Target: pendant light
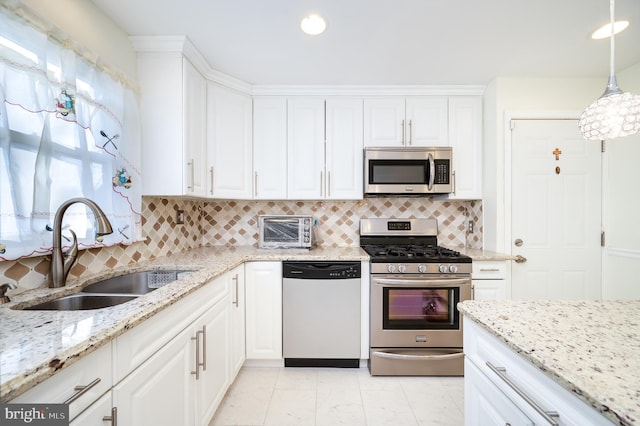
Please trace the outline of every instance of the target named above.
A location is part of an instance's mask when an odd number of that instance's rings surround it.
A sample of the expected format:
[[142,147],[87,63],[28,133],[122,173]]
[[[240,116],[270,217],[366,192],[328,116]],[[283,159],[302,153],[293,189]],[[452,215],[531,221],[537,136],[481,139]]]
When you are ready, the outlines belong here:
[[611,33],[610,38],[610,74],[606,90],[603,95],[587,107],[580,117],[579,126],[581,132],[586,139],[597,140],[609,139],[631,135],[640,131],[640,95],[622,91],[617,85],[614,66],[615,56],[614,21],[615,0],[610,0]]

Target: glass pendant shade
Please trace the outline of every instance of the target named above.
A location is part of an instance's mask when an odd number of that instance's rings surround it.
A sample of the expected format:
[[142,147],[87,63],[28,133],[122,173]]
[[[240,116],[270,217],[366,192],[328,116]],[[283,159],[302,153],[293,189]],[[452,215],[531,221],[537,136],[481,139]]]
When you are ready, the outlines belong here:
[[579,126],[581,132],[586,139],[595,140],[611,139],[630,135],[640,132],[640,95],[622,91],[617,85],[614,69],[614,35],[613,31],[614,15],[614,0],[610,0],[612,30],[611,37],[611,58],[610,65],[611,71],[607,87],[603,95],[588,106],[580,117]]

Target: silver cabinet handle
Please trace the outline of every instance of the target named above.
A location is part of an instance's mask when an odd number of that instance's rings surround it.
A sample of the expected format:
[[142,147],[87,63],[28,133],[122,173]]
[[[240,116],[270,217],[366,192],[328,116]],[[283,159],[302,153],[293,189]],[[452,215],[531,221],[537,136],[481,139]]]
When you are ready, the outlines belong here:
[[213,195],[214,191],[214,169],[212,166],[210,169],[210,194]]
[[104,422],[109,421],[110,421],[112,426],[117,426],[117,407],[113,407],[111,410],[111,416],[104,416],[103,419]]
[[320,174],[320,196],[322,197],[324,195],[323,186],[323,172],[321,169]]
[[258,174],[257,170],[254,174],[254,196],[257,197],[258,195]]
[[483,272],[498,272],[501,270],[497,268],[481,268],[480,271]]
[[201,334],[202,332],[202,345],[203,359],[201,364],[203,371],[206,371],[206,359],[207,361],[206,350],[207,346],[206,341],[206,325],[204,325],[203,324]]
[[409,137],[408,144],[411,145],[412,145],[413,138],[412,133],[412,120],[409,120],[409,124],[408,122],[409,128]]
[[331,195],[331,176],[330,171],[327,171],[327,197],[330,197]]
[[456,172],[454,171],[452,172],[453,188],[453,194],[456,195]]
[[516,263],[525,263],[527,260],[528,259],[520,255],[517,255],[514,260],[515,260]]
[[406,134],[405,127],[405,120],[403,120],[401,121],[402,135],[402,145],[405,145],[405,132]]
[[74,387],[74,389],[75,393],[65,401],[62,403],[66,404],[70,404],[79,398],[88,391],[99,383],[101,380],[100,378],[96,378],[96,379],[86,385],[79,385]]
[[239,281],[238,274],[236,274],[232,279],[234,282],[235,280],[235,300],[231,303],[233,304],[237,307],[239,307]]
[[486,365],[499,377],[513,390],[521,397],[539,414],[552,426],[559,426],[559,424],[553,417],[559,418],[560,416],[556,411],[546,411],[542,408],[534,401],[522,390],[513,382],[508,377],[506,374],[506,368],[494,366],[490,361],[486,361]]
[[197,331],[195,337],[191,337],[192,342],[193,341],[195,340],[195,371],[191,371],[191,374],[196,376],[196,380],[199,380],[199,368],[201,364],[200,359],[200,335],[201,331]]
[[195,170],[194,159],[191,159],[187,164],[190,168],[190,172],[191,184],[187,186],[187,189],[194,191],[195,179]]

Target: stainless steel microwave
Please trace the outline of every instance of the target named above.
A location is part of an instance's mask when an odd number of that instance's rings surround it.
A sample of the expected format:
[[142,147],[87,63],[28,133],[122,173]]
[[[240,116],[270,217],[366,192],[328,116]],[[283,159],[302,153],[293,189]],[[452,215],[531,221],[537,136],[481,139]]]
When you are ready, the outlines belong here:
[[293,248],[310,249],[315,246],[313,227],[313,217],[309,215],[260,215],[258,218],[259,234],[259,248]]
[[383,195],[421,195],[446,194],[454,191],[454,179],[452,167],[452,149],[448,147],[410,147],[402,148],[373,147],[364,149],[364,192],[366,196]]

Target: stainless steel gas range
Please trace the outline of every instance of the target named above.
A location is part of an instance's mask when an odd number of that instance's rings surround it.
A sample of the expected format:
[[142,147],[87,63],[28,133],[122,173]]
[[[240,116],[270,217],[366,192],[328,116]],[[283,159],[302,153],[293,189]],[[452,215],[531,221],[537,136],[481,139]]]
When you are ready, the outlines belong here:
[[471,299],[471,258],[454,250],[437,246],[437,221],[433,219],[363,218],[360,223],[360,245],[371,257],[370,320],[370,355],[369,368],[372,375],[425,375],[462,376],[464,371],[463,338],[462,316],[457,309],[457,302]]

